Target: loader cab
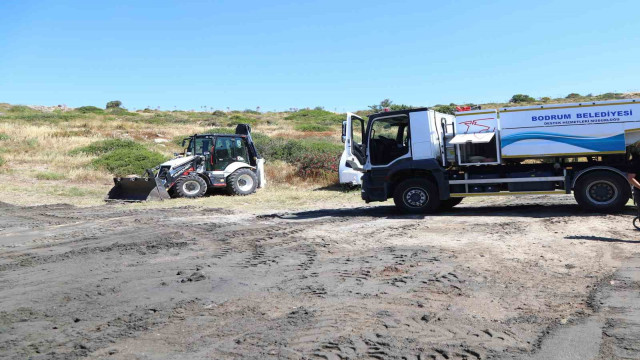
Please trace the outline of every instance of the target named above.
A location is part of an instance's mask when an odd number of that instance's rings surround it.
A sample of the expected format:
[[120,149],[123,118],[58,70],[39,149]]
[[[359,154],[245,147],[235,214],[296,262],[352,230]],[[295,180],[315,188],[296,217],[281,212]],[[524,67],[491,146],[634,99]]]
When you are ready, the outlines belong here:
[[187,156],[192,155],[203,156],[206,171],[224,171],[228,165],[234,162],[242,162],[254,166],[252,159],[250,155],[246,136],[240,135],[214,134],[205,134],[203,135],[195,135],[189,138],[183,140],[183,146],[186,145],[184,154]]

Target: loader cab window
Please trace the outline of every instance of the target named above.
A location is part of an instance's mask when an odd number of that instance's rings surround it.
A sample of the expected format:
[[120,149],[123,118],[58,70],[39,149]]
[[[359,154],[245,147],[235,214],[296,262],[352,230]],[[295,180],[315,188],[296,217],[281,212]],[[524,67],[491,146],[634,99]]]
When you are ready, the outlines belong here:
[[193,152],[194,155],[204,155],[205,152],[210,152],[213,145],[213,139],[209,138],[196,138],[194,145],[195,145],[195,149]]
[[189,142],[186,148],[186,152],[190,152],[193,155],[204,155],[205,152],[210,152],[213,145],[213,139],[206,137],[196,137],[195,139],[193,138],[189,139]]
[[244,138],[240,137],[218,137],[216,140],[213,156],[214,170],[219,171],[223,170],[230,164],[234,162],[240,162],[249,163],[249,159],[248,150]]
[[407,115],[398,115],[374,120],[371,126],[369,144],[369,151],[372,165],[385,165],[409,153],[410,140],[409,123],[409,119]]

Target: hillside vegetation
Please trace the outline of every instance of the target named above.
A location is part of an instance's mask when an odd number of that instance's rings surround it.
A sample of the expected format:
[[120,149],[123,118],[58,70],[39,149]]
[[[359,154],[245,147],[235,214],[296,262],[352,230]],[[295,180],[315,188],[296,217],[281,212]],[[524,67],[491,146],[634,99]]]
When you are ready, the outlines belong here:
[[[123,108],[119,101],[112,101],[104,108],[85,106],[73,109],[53,107],[0,104],[0,178],[5,185],[0,192],[4,196],[25,196],[33,198],[51,197],[60,200],[71,198],[80,203],[84,200],[90,203],[100,200],[112,184],[112,177],[116,175],[142,174],[145,168],[152,167],[181,151],[181,139],[191,134],[211,132],[232,133],[237,123],[251,124],[255,141],[260,152],[267,160],[267,176],[272,188],[303,189],[324,187],[337,183],[337,163],[342,150],[341,123],[346,116],[318,108],[283,112],[233,111],[164,111],[148,109],[133,112]],[[599,95],[570,94],[564,98],[533,98],[523,94],[514,95],[509,102],[481,104],[482,108],[619,99],[640,97],[640,94],[607,93]],[[395,110],[420,106],[398,105],[386,99],[381,102],[357,113],[367,115],[387,108]],[[442,112],[453,112],[456,104],[440,104],[432,106]]]

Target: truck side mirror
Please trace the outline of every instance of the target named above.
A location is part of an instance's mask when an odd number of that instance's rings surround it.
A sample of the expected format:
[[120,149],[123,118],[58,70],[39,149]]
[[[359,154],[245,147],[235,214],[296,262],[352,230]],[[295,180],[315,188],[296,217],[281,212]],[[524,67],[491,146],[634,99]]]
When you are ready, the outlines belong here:
[[345,143],[346,141],[346,136],[344,135],[342,135],[341,138],[342,143]]
[[346,140],[346,133],[347,121],[343,121],[342,124],[342,135],[341,139],[344,144]]

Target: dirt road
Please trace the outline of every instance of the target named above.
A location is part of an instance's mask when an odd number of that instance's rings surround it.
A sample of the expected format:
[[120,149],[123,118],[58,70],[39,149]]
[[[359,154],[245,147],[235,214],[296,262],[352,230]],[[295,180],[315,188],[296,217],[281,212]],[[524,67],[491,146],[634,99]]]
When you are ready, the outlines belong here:
[[319,358],[438,359],[639,358],[640,315],[640,238],[631,228],[631,214],[597,215],[581,212],[569,196],[465,200],[456,210],[432,216],[402,216],[389,206],[255,213],[209,208],[145,209],[108,205],[86,208],[63,205],[21,207],[0,203],[0,357],[44,359],[97,358],[130,359]]

